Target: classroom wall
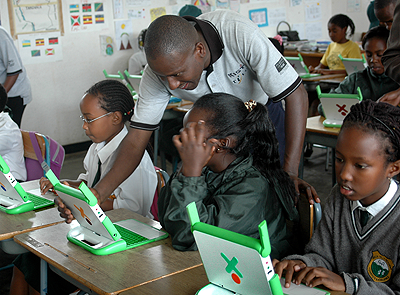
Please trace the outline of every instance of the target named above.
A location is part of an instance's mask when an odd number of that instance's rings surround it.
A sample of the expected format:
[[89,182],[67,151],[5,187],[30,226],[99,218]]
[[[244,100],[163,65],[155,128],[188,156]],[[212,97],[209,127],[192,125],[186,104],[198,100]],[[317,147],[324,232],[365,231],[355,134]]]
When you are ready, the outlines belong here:
[[[140,31],[151,23],[150,8],[165,7],[167,14],[176,14],[183,5],[191,1],[179,0],[122,0],[125,9],[129,8],[126,3],[145,3],[145,19],[133,20],[132,49],[120,51],[114,49],[114,54],[110,56],[103,56],[100,51],[100,40],[99,35],[107,35],[115,37],[113,13],[113,2],[109,0],[104,1],[104,10],[105,24],[99,31],[89,31],[71,32],[71,23],[68,15],[70,0],[62,0],[64,33],[60,38],[63,55],[62,60],[54,62],[38,64],[26,64],[25,66],[32,84],[33,100],[26,108],[22,122],[22,129],[29,130],[34,130],[50,136],[63,145],[78,143],[88,140],[82,129],[82,122],[80,118],[79,103],[84,91],[96,82],[104,78],[103,69],[112,74],[116,74],[118,70],[126,70],[129,57],[138,50],[136,39]],[[283,17],[291,24],[293,28],[299,30],[301,38],[320,35],[318,39],[323,40],[328,40],[327,27],[327,20],[335,13],[346,13],[345,8],[352,11],[354,2],[359,4],[359,11],[347,13],[355,23],[357,32],[355,38],[359,38],[362,32],[366,31],[369,23],[366,14],[366,9],[370,0],[320,0],[319,2],[311,0],[287,0],[283,1],[273,0],[264,1],[256,0],[242,0],[235,3],[248,2],[239,4],[239,13],[248,16],[250,10],[266,8],[271,15],[271,22],[269,26],[262,27],[262,31],[268,36],[272,37],[277,34],[275,21]],[[0,1],[1,24],[10,32],[10,28],[7,1]],[[310,21],[307,17],[306,7],[319,11],[318,20]],[[127,10],[124,12],[124,19],[128,18]],[[286,27],[282,25],[281,29],[286,30]],[[89,0],[83,2],[95,2]],[[83,1],[75,1],[79,4]],[[133,7],[139,9],[142,7]]]

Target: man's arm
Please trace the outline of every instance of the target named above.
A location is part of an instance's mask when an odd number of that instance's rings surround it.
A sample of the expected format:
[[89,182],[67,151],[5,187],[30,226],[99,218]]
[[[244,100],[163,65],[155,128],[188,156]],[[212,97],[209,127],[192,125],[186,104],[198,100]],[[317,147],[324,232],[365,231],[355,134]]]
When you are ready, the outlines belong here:
[[118,155],[112,167],[108,173],[96,184],[94,193],[101,203],[105,201],[119,185],[129,177],[140,163],[146,147],[149,141],[152,131],[131,128],[121,143],[118,149]]
[[294,92],[285,98],[285,127],[286,145],[283,169],[290,175],[298,176],[298,171],[306,128],[306,122],[308,110],[308,95],[302,83]]
[[[305,134],[308,109],[308,95],[302,83],[294,92],[285,98],[285,133],[286,141],[284,161],[283,169],[286,171],[294,182],[297,193],[299,194],[300,190],[304,190],[306,193],[311,204],[315,201],[320,202],[319,198],[315,189],[306,182],[298,178],[298,172],[300,160],[303,148]],[[296,198],[294,203],[297,203]]]
[[387,44],[387,48],[382,58],[382,62],[384,66],[386,75],[393,79],[396,83],[400,84],[400,38],[398,37],[400,32],[400,0],[397,0],[396,7],[394,13],[393,23],[390,31],[390,35]]

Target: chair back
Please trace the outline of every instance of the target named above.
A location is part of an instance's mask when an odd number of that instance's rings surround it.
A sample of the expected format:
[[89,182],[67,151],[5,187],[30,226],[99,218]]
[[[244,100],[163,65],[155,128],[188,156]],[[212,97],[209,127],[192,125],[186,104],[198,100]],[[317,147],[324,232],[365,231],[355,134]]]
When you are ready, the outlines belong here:
[[150,212],[151,212],[155,220],[159,221],[158,216],[158,197],[160,193],[161,189],[161,188],[165,186],[169,179],[169,176],[167,172],[155,166],[156,173],[157,175],[157,179],[158,181],[154,197]]
[[27,181],[41,178],[50,167],[57,177],[59,177],[64,160],[65,154],[64,148],[56,141],[49,137],[36,132],[21,130],[23,140],[24,148],[25,165],[27,170]]
[[310,205],[307,197],[305,194],[301,194],[297,207],[299,214],[299,221],[297,225],[297,229],[294,230],[296,240],[299,244],[300,251],[303,251],[305,246],[311,238],[317,226],[321,219],[322,213],[321,204],[314,202],[314,204]]

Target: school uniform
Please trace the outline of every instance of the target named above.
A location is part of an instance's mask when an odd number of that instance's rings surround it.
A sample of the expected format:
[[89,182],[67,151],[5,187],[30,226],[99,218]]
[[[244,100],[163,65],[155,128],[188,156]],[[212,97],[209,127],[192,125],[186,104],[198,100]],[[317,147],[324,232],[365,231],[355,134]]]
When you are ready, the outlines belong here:
[[[340,275],[344,280],[346,288],[345,292],[352,294],[400,294],[400,255],[398,250],[400,246],[400,228],[398,224],[400,213],[400,189],[395,181],[392,179],[388,192],[378,201],[367,207],[362,207],[359,202],[350,201],[340,195],[338,184],[333,188],[326,204],[322,218],[312,238],[305,249],[305,255],[291,255],[284,259],[301,259],[308,267],[323,267]],[[367,211],[370,215],[366,224],[361,226],[361,211]]]
[[190,227],[190,222],[185,207],[192,202],[196,202],[200,218],[200,221],[259,239],[258,226],[263,220],[267,221],[269,234],[272,247],[272,257],[277,258],[281,257],[291,250],[290,244],[291,234],[287,231],[284,205],[288,206],[290,213],[287,213],[291,219],[297,219],[297,212],[291,199],[284,201],[282,197],[274,193],[268,181],[253,165],[253,160],[252,156],[238,158],[229,165],[227,169],[219,173],[214,173],[208,167],[204,167],[200,177],[186,177],[179,173],[175,174],[161,191],[158,201],[159,219],[161,224],[171,236],[173,247],[181,251],[197,249]]
[[375,75],[369,67],[368,67],[363,70],[353,73],[347,77],[344,81],[341,82],[337,88],[331,91],[331,93],[348,94],[357,94],[357,87],[360,87],[363,97],[363,99],[368,99],[376,101],[385,94],[398,89],[399,85],[390,78],[384,74],[380,75]]
[[[353,73],[346,77],[346,79],[342,81],[336,89],[332,89],[329,93],[348,94],[358,94],[357,89],[359,86],[364,100],[368,99],[376,101],[385,94],[392,91],[399,89],[399,85],[390,78],[384,74],[380,75],[375,75],[369,67],[368,67],[363,70]],[[318,107],[318,112],[324,116],[324,114],[321,103],[320,103]]]
[[[157,177],[153,163],[146,150],[140,163],[135,171],[111,193],[115,196],[113,203],[113,209],[125,208],[149,218],[153,218],[150,212],[150,208],[152,204],[157,184]],[[121,142],[129,131],[125,126],[110,142],[94,143],[90,146],[83,162],[84,168],[86,172],[79,175],[78,180],[86,181],[89,187],[92,186],[98,170],[100,159],[101,165],[101,176],[106,175],[112,167],[117,155],[117,150]]]
[[8,113],[2,112],[0,114],[0,154],[3,158],[9,167],[11,172],[15,178],[21,181],[25,181],[27,178],[27,173],[25,164],[24,153],[24,149],[21,131],[18,126],[10,117]]
[[[209,93],[222,92],[231,94],[236,96],[245,102],[251,99],[266,105],[268,101],[279,102],[295,91],[301,84],[301,80],[297,73],[258,27],[258,26],[246,17],[231,11],[219,10],[203,14],[196,18],[187,16],[183,17],[195,25],[196,29],[201,31],[209,47],[211,55],[210,65],[202,73],[198,86],[192,90],[185,90],[178,88],[174,90],[170,89],[167,81],[162,80],[147,65],[144,71],[139,92],[139,98],[132,118],[131,127],[140,129],[155,130],[162,117],[171,95],[183,99],[195,101],[202,96]],[[278,121],[271,117],[275,126],[281,128],[277,134],[281,149],[284,145],[284,111],[280,103],[275,106],[280,115],[277,115]],[[280,154],[284,153],[280,150]]]

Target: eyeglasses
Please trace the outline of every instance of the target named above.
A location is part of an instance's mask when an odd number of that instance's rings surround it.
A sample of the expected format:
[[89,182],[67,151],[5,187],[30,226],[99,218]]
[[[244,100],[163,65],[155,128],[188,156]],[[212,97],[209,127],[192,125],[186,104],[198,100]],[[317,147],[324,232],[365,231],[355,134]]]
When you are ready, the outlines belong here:
[[83,117],[85,116],[81,115],[80,114],[80,118],[85,122],[88,124],[89,124],[95,121],[108,115],[114,112],[109,112],[107,113],[102,115],[96,118],[92,119],[87,119]]

